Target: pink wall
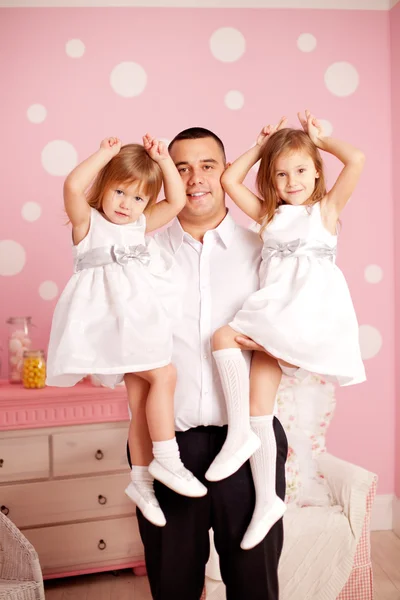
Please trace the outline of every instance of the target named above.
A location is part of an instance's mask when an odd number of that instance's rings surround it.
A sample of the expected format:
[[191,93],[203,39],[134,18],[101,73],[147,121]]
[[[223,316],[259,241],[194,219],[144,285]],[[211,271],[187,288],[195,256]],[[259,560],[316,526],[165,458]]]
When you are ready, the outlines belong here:
[[[254,9],[36,9],[2,9],[0,24],[0,46],[2,86],[2,132],[1,157],[3,177],[0,230],[0,278],[2,302],[0,308],[0,343],[6,344],[5,320],[10,315],[31,314],[38,328],[36,344],[45,348],[56,297],[45,300],[62,289],[71,272],[70,236],[64,221],[61,193],[64,173],[74,161],[69,162],[68,145],[49,152],[55,164],[49,165],[44,148],[56,139],[73,145],[80,160],[93,151],[104,136],[117,134],[125,142],[138,141],[145,130],[169,139],[180,129],[199,124],[214,130],[225,140],[230,160],[252,143],[261,126],[286,113],[294,124],[297,111],[308,107],[333,125],[333,134],[353,142],[366,152],[368,160],[363,178],[343,217],[339,262],[349,282],[362,330],[368,382],[353,388],[338,390],[338,410],[329,435],[330,451],[380,474],[379,493],[394,491],[394,317],[393,206],[391,194],[391,151],[389,19],[388,12]],[[136,75],[136,89],[128,90],[129,74],[123,73],[116,86],[122,85],[122,94],[138,94],[124,97],[110,86],[110,75],[116,66],[127,61],[140,64],[148,77],[143,93]],[[38,124],[28,119],[26,110],[38,103],[46,108],[46,118]],[[83,41],[84,52],[79,58],[68,55],[81,53],[79,44],[66,52],[66,43],[73,38]],[[3,240],[18,242],[26,252],[26,264],[18,263],[18,247]],[[338,172],[337,162],[327,159],[330,183]],[[22,213],[33,219],[35,210],[28,202],[40,204],[41,216],[36,220],[24,220]],[[40,110],[30,109],[31,120],[41,120]],[[243,107],[234,109],[224,103],[225,95],[233,90],[242,94],[228,95],[228,105]],[[214,35],[220,28],[234,28],[230,30]],[[233,213],[246,222],[235,208]]]
[[393,186],[395,245],[395,286],[396,314],[395,337],[396,341],[395,354],[395,363],[396,385],[395,395],[396,405],[396,428],[395,439],[396,441],[395,452],[396,461],[395,466],[395,491],[398,498],[400,498],[400,309],[400,277],[399,273],[400,265],[400,237],[398,233],[398,225],[400,222],[400,194],[397,179],[398,170],[400,163],[400,2],[390,12],[391,65],[392,71],[392,115],[393,167]]

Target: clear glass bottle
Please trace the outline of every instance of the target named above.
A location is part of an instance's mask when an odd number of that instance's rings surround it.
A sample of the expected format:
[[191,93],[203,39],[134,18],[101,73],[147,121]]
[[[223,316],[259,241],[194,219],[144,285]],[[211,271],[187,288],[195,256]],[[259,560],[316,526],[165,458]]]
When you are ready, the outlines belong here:
[[22,379],[23,358],[24,352],[30,349],[32,344],[31,335],[31,330],[32,326],[31,317],[10,317],[7,322],[9,328],[8,343],[8,347],[9,381],[12,383],[21,383]]
[[44,351],[42,350],[29,350],[24,352],[23,359],[22,381],[25,388],[30,389],[39,389],[45,387],[46,373],[46,365]]

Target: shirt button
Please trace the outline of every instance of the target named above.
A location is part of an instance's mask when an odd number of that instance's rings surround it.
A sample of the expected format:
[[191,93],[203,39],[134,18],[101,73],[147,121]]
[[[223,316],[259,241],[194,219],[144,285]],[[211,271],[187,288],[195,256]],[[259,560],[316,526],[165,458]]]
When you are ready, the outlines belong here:
[[208,359],[208,355],[206,354],[204,354],[203,357],[204,359]]

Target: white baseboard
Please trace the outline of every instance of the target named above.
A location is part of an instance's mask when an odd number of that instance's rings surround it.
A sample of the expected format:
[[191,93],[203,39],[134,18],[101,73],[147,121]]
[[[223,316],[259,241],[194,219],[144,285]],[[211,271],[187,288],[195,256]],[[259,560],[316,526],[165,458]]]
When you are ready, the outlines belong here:
[[394,495],[393,504],[393,530],[396,534],[396,535],[400,537],[400,498],[395,497]]
[[[393,521],[394,513],[394,502],[395,498],[394,494],[384,494],[376,496],[372,508],[371,521],[371,525],[370,527],[371,531],[388,530],[392,530],[394,525]],[[399,509],[400,512],[400,503],[398,499]]]

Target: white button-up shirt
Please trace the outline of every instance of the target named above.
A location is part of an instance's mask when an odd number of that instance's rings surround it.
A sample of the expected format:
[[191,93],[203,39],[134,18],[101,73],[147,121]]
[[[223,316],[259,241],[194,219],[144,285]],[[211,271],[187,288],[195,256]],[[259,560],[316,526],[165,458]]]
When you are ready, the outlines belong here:
[[[174,278],[183,287],[183,315],[174,323],[173,359],[178,375],[175,396],[175,427],[178,432],[202,425],[212,425],[221,426],[227,424],[225,403],[219,378],[212,355],[211,343],[212,335],[219,327],[228,324],[248,296],[259,288],[259,269],[262,245],[259,235],[238,225],[228,213],[218,227],[205,233],[202,244],[182,229],[177,218],[168,229],[154,236],[158,243],[175,256]],[[244,352],[248,365],[250,357],[249,352]]]

